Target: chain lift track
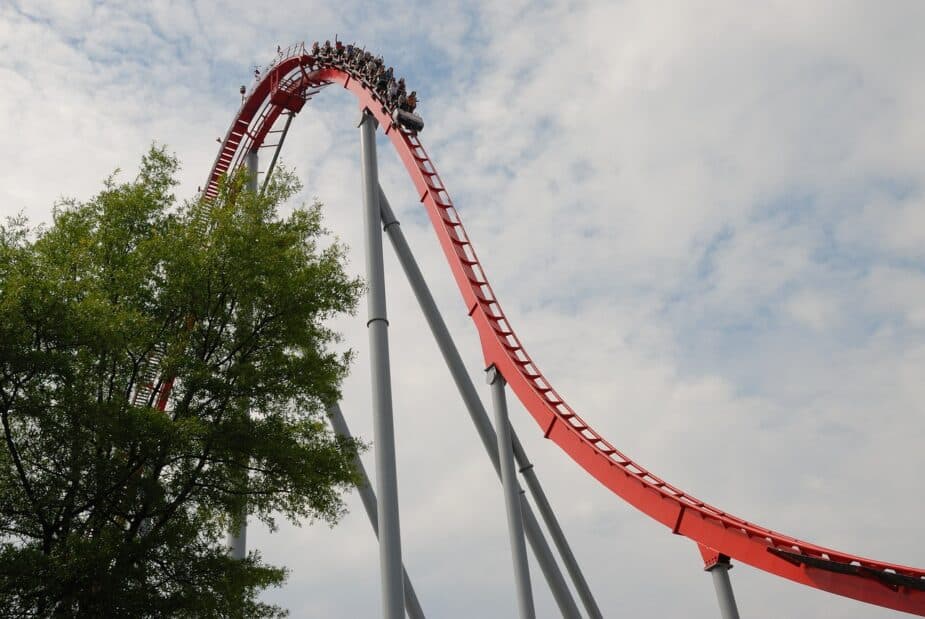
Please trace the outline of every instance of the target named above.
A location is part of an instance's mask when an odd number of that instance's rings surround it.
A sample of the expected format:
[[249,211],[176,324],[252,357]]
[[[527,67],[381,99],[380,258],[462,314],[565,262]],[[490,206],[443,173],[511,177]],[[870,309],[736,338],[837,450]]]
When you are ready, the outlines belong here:
[[[375,117],[404,164],[437,235],[468,312],[477,329],[487,367],[495,366],[547,437],[567,453],[582,468],[625,501],[677,534],[697,543],[708,570],[732,558],[782,578],[879,606],[925,617],[925,570],[855,556],[784,535],[737,517],[703,502],[670,484],[629,458],[590,427],[565,401],[541,373],[512,329],[488,280],[448,192],[418,136],[394,122],[379,95],[344,70],[313,58],[301,43],[283,51],[246,96],[222,143],[200,198],[202,226],[208,225],[208,205],[218,194],[218,183],[222,176],[243,167],[246,153],[256,148],[274,148],[274,163],[292,118],[322,89],[335,83],[355,94],[361,110],[367,110]],[[157,359],[153,359],[133,399],[162,409],[166,408],[173,379],[157,379]],[[275,144],[264,144],[271,133],[280,135]],[[282,115],[286,117],[284,129],[274,128]]]

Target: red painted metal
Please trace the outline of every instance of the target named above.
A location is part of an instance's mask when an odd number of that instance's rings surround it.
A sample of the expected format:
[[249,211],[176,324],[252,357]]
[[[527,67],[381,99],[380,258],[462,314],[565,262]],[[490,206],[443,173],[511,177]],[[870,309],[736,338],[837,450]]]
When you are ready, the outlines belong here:
[[718,564],[723,563],[729,563],[729,557],[719,552],[712,548],[707,547],[701,544],[698,544],[698,548],[703,559],[704,563],[704,570],[709,571]]
[[[544,433],[594,478],[629,503],[676,534],[693,540],[712,557],[729,557],[795,582],[883,607],[925,616],[925,593],[916,586],[887,586],[874,573],[893,573],[907,579],[925,579],[925,570],[859,557],[803,541],[748,522],[697,499],[657,477],[611,445],[582,420],[549,383],[526,352],[506,318],[470,242],[451,199],[420,139],[393,123],[379,98],[361,82],[341,69],[317,63],[302,47],[290,48],[276,64],[269,68],[244,101],[223,141],[203,194],[206,202],[217,194],[217,184],[222,175],[243,164],[243,158],[248,149],[258,147],[282,111],[293,108],[293,94],[307,99],[323,87],[337,83],[355,94],[361,108],[370,110],[393,145],[408,172],[437,235],[468,312],[476,326],[487,366],[495,365]],[[825,559],[814,563],[860,569],[825,569],[785,558],[771,549],[778,549],[809,558]]]

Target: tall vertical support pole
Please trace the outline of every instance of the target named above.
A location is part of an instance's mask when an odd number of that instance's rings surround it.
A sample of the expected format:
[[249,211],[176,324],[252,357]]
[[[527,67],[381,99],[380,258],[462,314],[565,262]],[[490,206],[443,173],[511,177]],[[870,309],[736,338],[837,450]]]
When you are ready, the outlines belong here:
[[519,615],[522,619],[535,619],[535,611],[530,581],[529,570],[524,539],[523,521],[521,509],[520,493],[514,464],[513,447],[505,392],[506,382],[496,367],[492,366],[487,371],[488,382],[491,386],[493,406],[495,417],[495,428],[505,500],[508,528],[518,601]]
[[[436,341],[491,463],[500,479],[500,465],[495,433],[488,415],[450,333],[390,206],[386,196],[380,189],[380,205],[384,227],[426,320]],[[529,503],[521,494],[521,503],[526,536],[561,613],[567,619],[581,619],[581,615]],[[589,616],[595,617],[589,610]]]
[[720,609],[722,619],[739,619],[739,614],[728,572],[733,567],[729,557],[711,548],[698,544],[699,549],[704,560],[705,570],[711,574]]
[[728,572],[732,567],[728,559],[724,562],[720,562],[708,570],[711,574],[719,605],[722,619],[739,619],[739,614]]
[[258,153],[256,147],[247,152],[245,160],[246,172],[247,176],[246,181],[246,186],[247,190],[254,193],[257,192],[259,171],[258,168]]
[[404,619],[402,568],[395,446],[390,374],[382,242],[375,134],[377,120],[365,109],[359,124],[361,132],[361,156],[363,183],[367,278],[368,324],[372,386],[372,398],[378,507],[379,546],[383,617],[387,619]]
[[[246,558],[247,552],[246,542],[247,536],[247,529],[246,508],[242,508],[243,513],[240,516],[240,524],[238,528],[229,532],[227,542],[229,550],[228,555],[235,559],[242,560]],[[249,192],[256,193],[258,186],[258,154],[256,148],[248,151],[245,156],[246,182],[245,187]]]
[[[375,535],[379,538],[377,499],[365,469],[358,455],[354,458],[354,465],[360,474],[361,482],[357,487],[364,507]],[[407,572],[403,565],[402,569],[403,577],[405,610],[409,619],[425,619],[424,613]],[[335,404],[328,408],[329,419],[332,427],[337,435],[349,439],[353,438],[339,405]]]

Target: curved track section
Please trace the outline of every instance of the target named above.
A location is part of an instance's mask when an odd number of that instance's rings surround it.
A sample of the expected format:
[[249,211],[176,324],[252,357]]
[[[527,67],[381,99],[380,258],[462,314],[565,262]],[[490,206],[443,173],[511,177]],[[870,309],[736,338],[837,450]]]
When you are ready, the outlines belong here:
[[303,105],[323,88],[335,84],[354,93],[361,109],[367,109],[374,115],[403,162],[438,237],[465,304],[479,334],[486,364],[496,366],[543,432],[587,472],[626,501],[673,532],[697,542],[706,556],[721,554],[792,581],[887,608],[925,616],[925,570],[863,558],[805,542],[751,523],[710,505],[669,484],[615,448],[580,417],[543,376],[512,329],[487,278],[450,197],[420,139],[393,123],[383,103],[372,89],[345,70],[316,60],[300,45],[285,51],[248,93],[224,139],[203,192],[204,205],[217,195],[219,178],[243,164],[246,151],[266,146],[265,141],[281,115],[299,113]]

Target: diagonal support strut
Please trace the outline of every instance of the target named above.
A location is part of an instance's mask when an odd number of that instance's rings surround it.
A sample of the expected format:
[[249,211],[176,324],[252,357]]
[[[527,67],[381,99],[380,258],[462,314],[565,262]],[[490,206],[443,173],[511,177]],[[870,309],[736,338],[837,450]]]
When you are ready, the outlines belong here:
[[[379,539],[377,499],[371,483],[364,467],[358,455],[353,462],[361,478],[361,484],[357,486],[358,491],[376,538]],[[406,569],[403,564],[402,570],[404,589],[404,603],[408,619],[426,619]],[[328,409],[328,414],[331,425],[337,435],[349,439],[353,438],[339,405],[334,403]]]

